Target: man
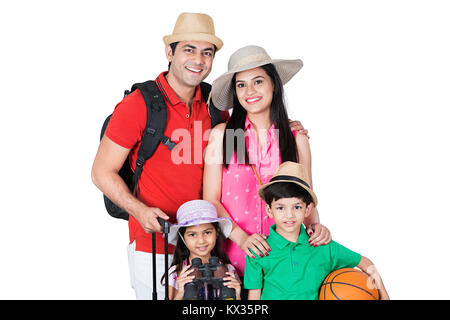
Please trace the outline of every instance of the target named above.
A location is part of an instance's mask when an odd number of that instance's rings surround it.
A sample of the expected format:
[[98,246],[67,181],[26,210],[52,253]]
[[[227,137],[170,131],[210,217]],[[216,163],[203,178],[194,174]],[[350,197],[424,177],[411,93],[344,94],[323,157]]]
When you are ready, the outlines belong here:
[[[141,138],[146,124],[146,106],[140,90],[136,90],[127,96],[116,106],[98,150],[92,169],[92,181],[111,200],[129,213],[129,231],[130,243],[128,252],[131,282],[136,294],[137,299],[151,299],[152,287],[152,264],[151,260],[152,244],[151,232],[156,231],[157,275],[157,293],[160,298],[164,296],[164,289],[159,280],[164,272],[164,242],[157,216],[175,223],[177,209],[185,202],[196,199],[201,199],[202,187],[203,161],[195,158],[198,154],[202,155],[208,141],[206,131],[212,126],[205,100],[202,96],[199,84],[210,74],[215,53],[222,48],[223,43],[215,34],[213,20],[207,14],[182,13],[178,18],[172,34],[164,37],[165,51],[169,64],[169,70],[160,74],[155,81],[164,97],[167,110],[167,121],[164,133],[169,139],[176,130],[183,129],[191,134],[183,136],[183,147],[182,153],[187,152],[188,161],[173,161],[172,157],[176,149],[170,151],[167,147],[160,144],[151,158],[145,162],[138,184],[138,198],[132,195],[118,173],[125,160],[129,159],[131,167],[134,171]],[[175,247],[169,245],[169,265]],[[222,112],[222,121],[226,121],[230,115],[226,112]],[[199,138],[199,124],[201,122],[201,133]],[[302,129],[301,124],[297,124],[297,128]]]

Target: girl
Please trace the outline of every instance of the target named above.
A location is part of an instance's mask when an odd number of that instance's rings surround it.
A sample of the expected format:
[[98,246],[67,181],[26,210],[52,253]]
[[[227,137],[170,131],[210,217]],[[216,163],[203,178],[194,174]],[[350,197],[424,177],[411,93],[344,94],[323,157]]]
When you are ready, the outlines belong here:
[[[171,267],[169,269],[169,299],[174,300],[182,300],[184,296],[184,286],[196,277],[193,275],[194,269],[190,269],[192,259],[199,258],[202,260],[202,264],[208,263],[211,256],[217,256],[220,262],[228,268],[227,276],[223,278],[227,287],[235,289],[236,293],[236,299],[240,300],[240,293],[241,287],[239,279],[235,272],[235,268],[230,263],[229,259],[224,253],[222,248],[223,242],[230,232],[233,224],[229,218],[218,218],[216,208],[210,203],[203,200],[194,200],[185,203],[177,210],[177,220],[178,224],[171,226],[168,237],[168,241],[176,246]],[[199,300],[211,300],[215,298],[214,291],[207,287],[199,288]]]
[[[246,254],[254,258],[250,250],[260,255],[270,255],[270,248],[265,239],[273,222],[265,213],[263,201],[259,197],[257,191],[260,185],[268,182],[280,164],[286,161],[299,162],[307,168],[309,179],[308,183],[312,186],[311,177],[311,156],[308,137],[290,129],[287,113],[283,100],[283,85],[291,79],[303,66],[302,60],[272,60],[263,48],[256,46],[247,46],[236,51],[230,58],[228,65],[228,71],[213,82],[211,95],[214,105],[221,110],[234,109],[228,122],[216,126],[209,136],[208,146],[205,153],[205,164],[203,180],[203,198],[214,204],[220,217],[232,217],[233,227],[229,237],[231,241],[227,241],[225,251],[238,271],[239,276],[243,277]],[[310,244],[315,246],[329,243],[332,239],[329,230],[320,224],[317,209],[304,223],[310,236]]]

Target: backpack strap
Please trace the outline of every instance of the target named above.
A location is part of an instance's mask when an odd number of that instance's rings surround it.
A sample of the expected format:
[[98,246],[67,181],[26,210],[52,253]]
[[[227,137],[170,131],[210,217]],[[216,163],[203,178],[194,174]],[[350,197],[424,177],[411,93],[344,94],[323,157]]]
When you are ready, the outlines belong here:
[[200,85],[201,90],[203,98],[207,103],[208,110],[211,120],[211,128],[213,128],[218,124],[222,122],[222,115],[220,110],[215,107],[210,96],[211,89],[211,85],[203,81]]
[[[164,136],[164,131],[167,119],[167,112],[164,99],[155,82],[151,80],[141,83],[137,83],[132,86],[131,91],[126,90],[125,95],[137,89],[142,93],[147,109],[147,120],[141,144],[137,154],[136,167],[133,177],[132,186],[135,196],[137,193],[137,183],[142,173],[143,166],[146,160],[150,158],[156,150],[160,142],[171,150],[177,143],[171,142],[168,137]],[[202,95],[205,101],[208,101],[208,110],[211,120],[211,128],[222,122],[222,116],[221,111],[214,106],[210,98],[211,85],[202,81],[200,85]]]
[[135,188],[142,172],[143,166],[146,160],[150,158],[156,150],[159,144],[162,143],[168,147],[170,151],[176,144],[170,141],[168,137],[164,136],[164,131],[167,119],[167,112],[165,103],[162,95],[155,82],[150,80],[143,83],[137,83],[132,86],[131,92],[137,89],[140,91],[144,99],[147,109],[147,115],[146,126],[142,138],[141,144],[137,154],[136,167],[133,177],[133,188],[137,193],[137,188]]

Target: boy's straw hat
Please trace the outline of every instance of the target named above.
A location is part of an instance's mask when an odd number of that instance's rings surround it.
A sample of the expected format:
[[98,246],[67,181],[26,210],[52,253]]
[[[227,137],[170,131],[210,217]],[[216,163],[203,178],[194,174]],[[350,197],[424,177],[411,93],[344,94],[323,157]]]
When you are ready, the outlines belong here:
[[288,161],[283,163],[282,163],[276,171],[270,182],[261,186],[258,191],[260,197],[264,200],[264,194],[263,192],[265,188],[275,183],[280,182],[285,182],[294,183],[298,185],[304,189],[312,196],[315,207],[318,203],[317,198],[315,194],[307,182],[309,180],[307,172],[305,167],[298,163]]
[[211,93],[212,101],[217,108],[224,111],[233,107],[233,94],[231,81],[235,73],[248,70],[268,64],[273,64],[284,86],[302,67],[304,63],[299,59],[292,60],[278,59],[272,59],[267,53],[264,48],[257,46],[251,45],[239,49],[233,53],[228,62],[228,71],[213,81]]
[[178,231],[180,227],[196,226],[205,223],[209,223],[218,222],[223,233],[226,238],[229,236],[232,228],[232,221],[228,218],[218,218],[216,209],[213,204],[205,200],[193,200],[187,202],[180,206],[177,212],[177,224],[171,225],[168,237],[168,242],[175,245],[177,244],[178,236]]
[[222,48],[223,44],[222,40],[215,35],[215,30],[213,20],[209,15],[200,13],[181,13],[178,17],[175,26],[171,35],[164,36],[163,40],[166,45],[176,42],[183,41],[205,41],[214,44],[216,47],[216,52]]

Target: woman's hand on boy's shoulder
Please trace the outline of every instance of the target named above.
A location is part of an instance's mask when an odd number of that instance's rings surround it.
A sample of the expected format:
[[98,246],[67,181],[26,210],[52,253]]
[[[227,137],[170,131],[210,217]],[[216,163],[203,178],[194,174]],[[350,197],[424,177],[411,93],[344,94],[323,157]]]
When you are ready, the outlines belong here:
[[325,245],[331,242],[332,238],[331,233],[328,228],[323,225],[319,223],[314,223],[308,226],[307,225],[306,231],[307,233],[310,237],[309,241],[310,245],[316,247],[320,245]]
[[240,247],[246,254],[252,258],[255,258],[251,251],[252,251],[256,254],[258,254],[261,258],[265,255],[267,256],[269,251],[271,250],[270,247],[266,241],[267,237],[266,235],[262,234],[255,233],[251,235],[247,235],[247,236],[241,244]]

